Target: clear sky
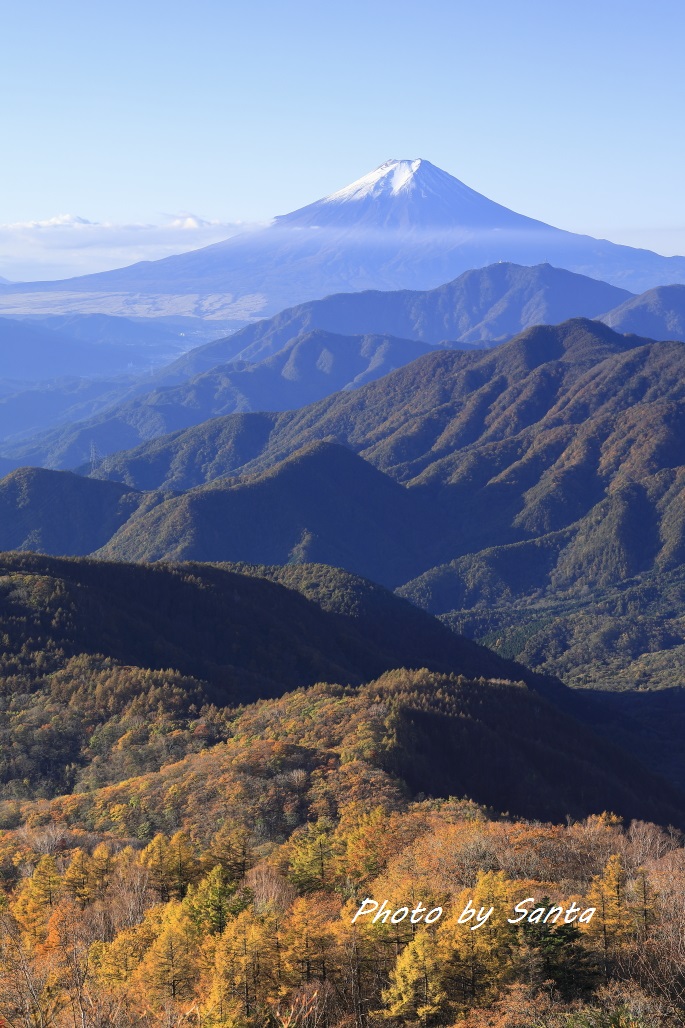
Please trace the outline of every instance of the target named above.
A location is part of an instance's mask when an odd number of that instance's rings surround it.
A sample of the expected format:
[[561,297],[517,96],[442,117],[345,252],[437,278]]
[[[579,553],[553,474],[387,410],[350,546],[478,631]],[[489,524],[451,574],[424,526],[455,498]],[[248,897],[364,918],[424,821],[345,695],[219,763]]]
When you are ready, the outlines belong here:
[[680,0],[440,0],[348,0],[340,5],[311,0],[70,0],[25,0],[3,8],[1,40],[0,276],[30,279],[33,265],[55,274],[114,266],[197,246],[234,232],[234,223],[261,222],[326,195],[391,157],[425,157],[499,203],[557,226],[671,253],[685,253],[685,131],[685,4]]

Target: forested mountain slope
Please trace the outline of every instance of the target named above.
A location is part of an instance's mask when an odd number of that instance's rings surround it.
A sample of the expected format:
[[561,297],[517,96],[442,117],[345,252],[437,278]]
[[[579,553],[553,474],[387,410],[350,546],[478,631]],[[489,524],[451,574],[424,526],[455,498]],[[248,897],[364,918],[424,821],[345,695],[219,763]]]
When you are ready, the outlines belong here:
[[[25,462],[53,468],[68,468],[83,464],[94,444],[101,462],[109,454],[228,413],[259,410],[280,411],[299,408],[341,390],[356,388],[412,361],[433,348],[421,342],[382,335],[344,336],[320,330],[298,334],[275,354],[255,364],[240,360],[215,366],[176,385],[153,387],[155,380],[135,379],[123,401],[102,404],[92,417],[65,419],[56,427],[5,445],[6,452]],[[0,402],[0,419],[6,405]]]
[[[500,611],[508,640],[515,629],[505,610],[515,605],[526,625],[543,603],[555,626],[534,653],[530,646],[502,641],[502,653],[516,652],[535,666],[570,675],[575,683],[612,678],[622,645],[610,626],[624,623],[615,590],[634,578],[679,571],[685,554],[684,500],[685,350],[681,342],[654,342],[618,334],[597,322],[574,320],[561,326],[532,328],[494,351],[434,352],[372,383],[293,412],[226,416],[117,456],[96,480],[40,471],[15,473],[1,484],[4,546],[78,554],[90,549],[121,560],[193,559],[280,563],[315,561],[334,564],[381,582],[434,613],[450,613],[478,637],[500,644],[468,611]],[[625,670],[624,683],[672,685],[677,672],[678,624],[668,614],[669,632],[651,630],[640,614],[646,593],[637,589],[631,661],[635,672]],[[582,610],[610,621],[596,651],[600,662],[575,671],[550,656],[560,626],[559,603],[573,620],[563,630],[572,641]],[[602,607],[585,607],[594,598]]]
[[478,344],[500,342],[535,324],[553,324],[574,317],[596,317],[634,299],[633,294],[603,282],[544,264],[531,267],[501,262],[467,271],[452,281],[431,290],[370,290],[359,293],[340,293],[293,307],[248,326],[228,337],[194,348],[168,367],[167,374],[187,378],[235,358],[258,361],[274,354],[301,334],[317,330],[346,335],[387,334],[428,344],[437,344],[449,340],[463,344]]
[[[109,476],[136,485],[186,488],[199,480],[266,469],[316,440],[337,440],[407,487],[411,505],[428,512],[424,533],[414,533],[433,555],[440,550],[463,564],[445,566],[411,593],[438,611],[461,605],[460,568],[471,568],[476,552],[489,551],[477,561],[482,583],[467,569],[475,591],[486,588],[484,575],[495,574],[492,589],[505,589],[508,595],[549,584],[566,588],[605,584],[655,565],[672,566],[681,560],[683,520],[679,515],[685,385],[685,349],[681,343],[651,343],[633,336],[623,337],[596,323],[576,320],[561,326],[534,328],[494,351],[483,353],[435,352],[352,394],[341,394],[296,412],[220,419],[114,459]],[[154,553],[145,550],[142,535],[135,557],[162,556],[175,528],[161,534],[162,511],[156,510],[153,536],[162,541]],[[430,599],[438,581],[443,592],[452,576],[457,602]],[[440,524],[440,547],[428,544]],[[242,489],[244,478],[223,488]],[[520,577],[520,561],[528,566],[527,576]],[[494,560],[502,573],[488,572]]]
[[685,342],[685,285],[674,284],[655,287],[637,296],[628,298],[614,309],[602,315],[601,320],[609,326],[622,333],[631,332],[657,339],[676,339]]
[[[434,612],[528,594],[532,590],[598,588],[653,568],[678,566],[685,551],[682,504],[685,349],[681,343],[656,343],[619,335],[598,323],[576,320],[560,326],[532,328],[501,348],[483,353],[435,352],[353,393],[342,393],[292,413],[228,416],[114,458],[107,477],[152,491],[129,499],[132,515],[104,545],[103,553],[122,559],[246,560],[255,564],[313,560],[339,565],[396,587]],[[9,478],[7,520],[22,519],[11,545],[30,545],[32,526],[42,540],[41,505],[34,500],[23,505]],[[46,498],[61,479],[33,472]],[[78,530],[63,552],[76,552]],[[94,491],[105,484],[93,482],[82,489]]]
[[[428,1007],[439,1024],[476,1028],[514,1018],[517,1025],[625,1024],[679,1028],[683,1006],[680,940],[683,847],[679,832],[639,820],[626,825],[609,812],[558,825],[499,815],[465,799],[412,799],[401,779],[369,762],[369,746],[389,738],[394,756],[393,719],[413,711],[428,715],[426,688],[439,685],[454,710],[466,698],[455,682],[403,674],[385,677],[354,697],[333,686],[318,687],[240,713],[228,744],[115,787],[51,802],[6,805],[17,829],[0,832],[0,867],[3,879],[0,998],[5,1019],[17,1021],[23,1012],[55,1012],[65,1026],[72,1020],[74,995],[97,1025],[157,1024],[194,1018],[235,1021],[251,1028],[312,1013],[337,1028],[372,1011],[369,1022],[421,1023]],[[384,897],[396,922],[354,917],[365,897]],[[477,937],[460,916],[467,904],[491,915]],[[524,911],[541,904],[532,920],[511,925],[515,906],[527,894]],[[531,966],[546,978],[531,982]],[[407,921],[413,906],[420,923]],[[579,911],[595,913],[578,923]]]
[[[264,410],[279,411],[303,406],[344,388],[354,388],[414,359],[430,345],[445,344],[466,349],[498,342],[533,324],[560,321],[572,316],[594,316],[634,297],[624,290],[546,264],[532,268],[502,263],[467,273],[435,290],[344,293],[290,308],[227,336],[194,348],[168,366],[104,392],[92,415],[56,411],[55,426],[24,439],[9,439],[3,444],[7,457],[52,468],[72,468],[84,462],[94,442],[103,456],[228,412]],[[41,416],[56,403],[54,388],[43,399]],[[16,399],[35,408],[32,396]]]
[[0,550],[30,550],[51,554],[85,555],[105,544],[115,531],[125,523],[143,499],[142,494],[118,483],[97,481],[67,472],[58,472],[40,468],[20,468],[0,480]]
[[[574,383],[611,356],[617,356],[651,342],[631,336],[622,336],[597,322],[575,319],[562,325],[533,327],[495,350],[467,352],[437,351],[353,392],[338,394],[296,411],[273,415],[259,413],[222,417],[112,458],[100,475],[141,487],[144,469],[154,467],[154,475],[147,474],[144,487],[189,488],[225,474],[267,468],[308,443],[328,438],[344,444],[401,481],[410,481],[446,456],[459,460],[470,447],[517,436],[522,429],[534,430],[554,409]],[[211,452],[212,465],[205,469],[199,458]],[[590,388],[590,404],[596,404],[601,397]]]
[[101,457],[223,414],[261,410],[278,411],[302,407],[342,389],[353,389],[408,363],[435,344],[460,349],[492,346],[535,324],[560,322],[569,317],[597,317],[620,332],[635,331],[654,339],[683,339],[683,286],[661,287],[637,297],[607,284],[546,265],[530,267],[501,263],[466,273],[454,281],[431,291],[374,291],[336,295],[291,308],[228,336],[191,350],[175,362],[147,376],[100,383],[96,390],[92,383],[65,384],[66,400],[55,386],[16,393],[0,405],[0,435],[4,435],[3,451],[9,458],[53,468],[70,468],[84,463],[94,442]]
[[138,515],[130,518],[97,553],[108,559],[143,560],[223,560],[276,564],[304,561],[336,565],[392,587],[413,578],[418,568],[432,567],[450,547],[442,532],[449,532],[448,519],[432,505],[432,496],[425,491],[405,488],[344,447],[331,443],[313,443],[264,473],[232,479],[222,479],[177,495],[147,493]]
[[[683,796],[627,755],[520,684],[472,680],[422,671],[396,670],[356,690],[335,685],[320,685],[222,715],[197,712],[190,726],[225,731],[226,740],[187,756],[141,777],[52,801],[49,809],[56,820],[88,831],[116,831],[111,811],[122,811],[121,831],[135,836],[144,822],[146,834],[168,829],[168,811],[161,797],[171,793],[175,814],[195,835],[222,816],[233,822],[269,822],[277,834],[286,834],[289,825],[283,809],[292,809],[299,824],[311,818],[318,806],[333,814],[352,798],[366,804],[416,795],[467,797],[491,808],[534,818],[582,817],[607,807],[627,817],[651,817],[683,824]],[[21,817],[30,817],[35,809],[30,800],[14,808]],[[81,780],[94,785],[98,769],[85,767]],[[121,754],[131,743],[123,738],[112,756],[121,765]]]
[[[188,724],[206,707],[209,728],[195,740],[202,746],[225,729],[208,708],[219,710],[324,680],[357,685],[395,667],[422,667],[474,677],[520,680],[526,670],[454,634],[436,620],[378,586],[332,568],[305,566],[282,574],[290,587],[279,584],[280,571],[201,565],[128,565],[20,554],[3,554],[0,560],[0,615],[3,637],[0,777],[5,796],[68,790],[78,773],[93,764],[107,780],[110,756],[119,770],[130,759],[132,772],[194,745]],[[528,674],[531,683],[552,697],[566,695],[562,686]],[[121,760],[113,751],[125,737]]]

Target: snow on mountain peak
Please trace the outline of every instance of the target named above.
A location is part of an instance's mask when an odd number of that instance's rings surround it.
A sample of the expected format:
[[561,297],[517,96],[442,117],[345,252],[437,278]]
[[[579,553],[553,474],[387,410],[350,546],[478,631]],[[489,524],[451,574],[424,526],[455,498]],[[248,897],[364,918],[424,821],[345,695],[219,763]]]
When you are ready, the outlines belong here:
[[507,230],[538,227],[539,225],[491,201],[451,175],[422,158],[408,159],[390,159],[357,180],[311,204],[275,219],[276,226],[286,228],[317,228],[337,231],[382,232],[393,230],[404,232],[459,232],[498,228]]
[[330,203],[360,200],[370,197],[376,198],[384,193],[394,195],[413,189],[416,185],[415,177],[424,162],[421,158],[412,160],[404,160],[390,159],[371,172],[325,198],[323,202]]

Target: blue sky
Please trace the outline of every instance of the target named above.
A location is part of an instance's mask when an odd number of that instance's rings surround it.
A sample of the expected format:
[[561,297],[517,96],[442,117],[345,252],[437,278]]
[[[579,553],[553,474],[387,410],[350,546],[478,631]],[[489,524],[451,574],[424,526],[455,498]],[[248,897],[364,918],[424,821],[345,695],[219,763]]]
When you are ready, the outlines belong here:
[[334,5],[308,0],[194,0],[120,0],[116,2],[25,0],[3,10],[1,79],[3,156],[0,162],[0,275],[28,279],[39,266],[47,276],[116,265],[200,245],[307,203],[360,176],[389,157],[425,157],[503,205],[556,225],[670,253],[685,253],[685,193],[683,189],[685,82],[682,48],[685,31],[685,5],[675,0],[560,0],[423,0],[372,0]]

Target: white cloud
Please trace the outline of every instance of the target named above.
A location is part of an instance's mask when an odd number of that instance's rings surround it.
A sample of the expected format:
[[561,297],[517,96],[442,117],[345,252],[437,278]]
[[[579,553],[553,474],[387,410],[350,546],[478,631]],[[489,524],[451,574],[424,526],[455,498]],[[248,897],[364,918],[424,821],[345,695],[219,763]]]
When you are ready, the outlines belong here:
[[34,229],[71,227],[82,226],[92,226],[96,224],[85,219],[71,214],[63,214],[50,218],[50,219],[11,223],[6,225],[0,225],[0,231],[5,230],[11,232],[19,233]]
[[239,233],[264,227],[253,223],[210,220],[189,212],[165,215],[162,224],[119,224],[108,222],[94,222],[78,215],[62,214],[41,220],[0,224],[0,276],[14,281],[29,281],[64,278],[121,267],[143,260],[154,260],[215,243]]

